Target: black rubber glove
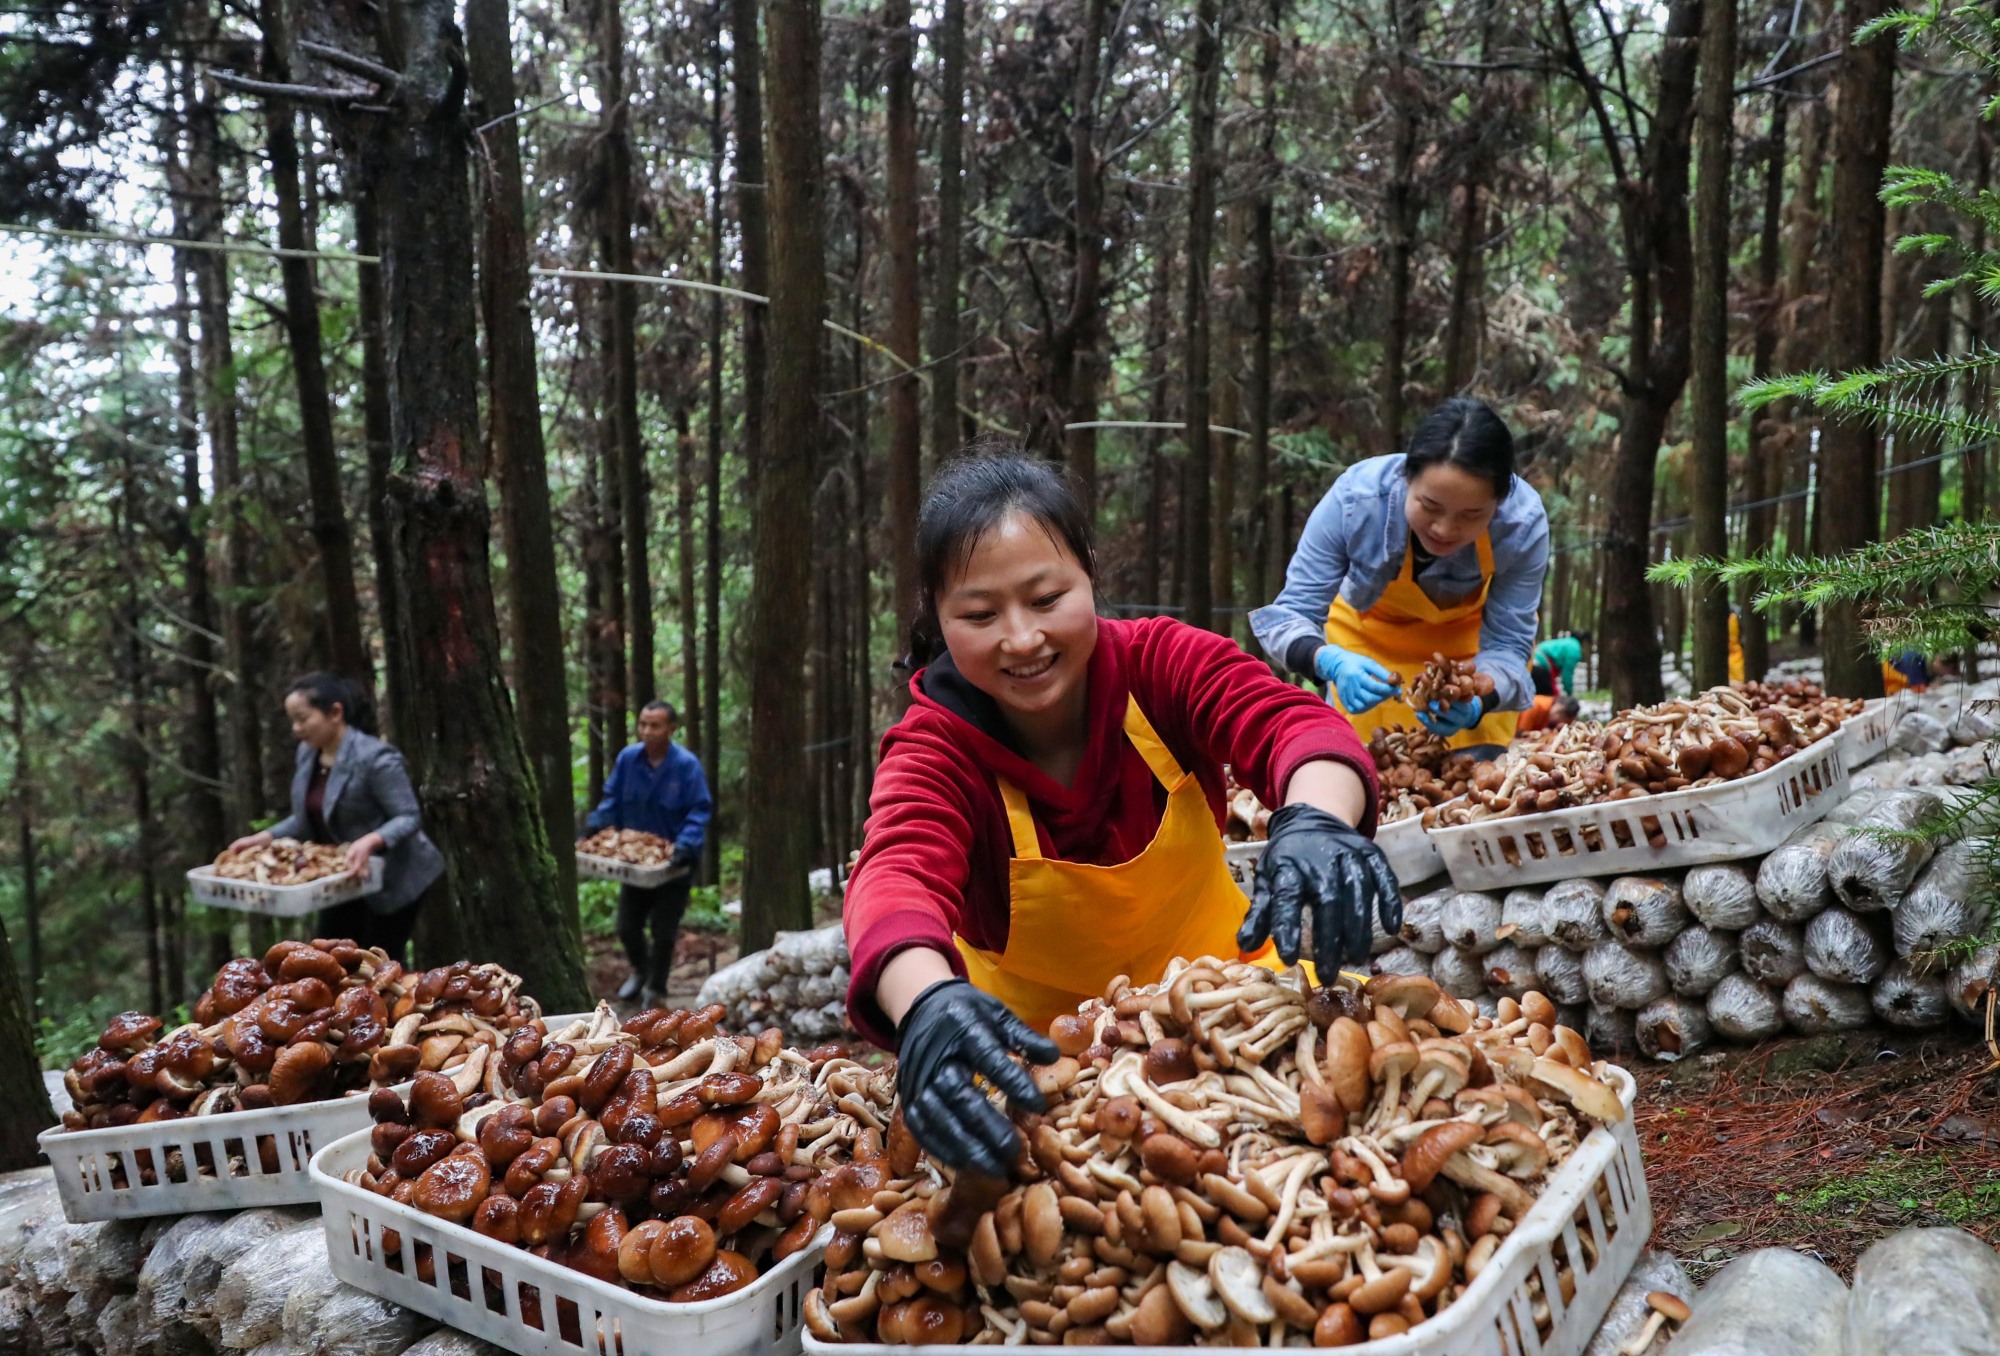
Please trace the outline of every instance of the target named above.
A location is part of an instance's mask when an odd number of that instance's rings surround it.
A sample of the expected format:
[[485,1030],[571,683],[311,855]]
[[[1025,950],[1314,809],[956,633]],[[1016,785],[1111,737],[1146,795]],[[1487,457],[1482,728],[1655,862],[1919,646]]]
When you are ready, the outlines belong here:
[[1371,903],[1385,931],[1394,936],[1402,924],[1402,901],[1395,877],[1379,847],[1336,816],[1308,804],[1294,802],[1275,811],[1270,818],[1268,844],[1257,865],[1252,905],[1237,939],[1241,950],[1255,951],[1270,937],[1286,965],[1298,962],[1304,920],[1309,909],[1313,924],[1314,960],[1321,984],[1331,984],[1340,965],[1364,962],[1372,949]]
[[1018,1052],[1039,1065],[1055,1062],[1060,1053],[1051,1039],[1033,1030],[997,999],[957,977],[936,982],[922,991],[900,1021],[897,1084],[906,1124],[920,1145],[935,1158],[950,1166],[1004,1179],[1010,1174],[1018,1152],[1018,1137],[1012,1124],[973,1081],[978,1074],[1000,1089],[1013,1104],[1041,1112],[1047,1105],[1028,1071],[1009,1056]]

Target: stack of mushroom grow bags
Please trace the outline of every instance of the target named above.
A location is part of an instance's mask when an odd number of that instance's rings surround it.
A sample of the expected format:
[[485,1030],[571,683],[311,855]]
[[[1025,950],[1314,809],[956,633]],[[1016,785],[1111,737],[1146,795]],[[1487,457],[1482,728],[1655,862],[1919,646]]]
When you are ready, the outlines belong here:
[[710,976],[703,984],[695,1003],[698,1008],[720,1003],[725,1010],[724,1024],[730,1029],[753,1035],[775,1027],[794,1041],[815,1042],[830,1040],[852,1043],[860,1040],[846,1019],[846,996],[849,979],[849,955],[841,923],[814,930],[779,933],[772,947],[741,958]]
[[1420,977],[1378,977],[1364,989],[1309,989],[1298,970],[1278,974],[1231,961],[1175,961],[1160,984],[1111,990],[1050,1024],[1061,1058],[1033,1071],[1047,1110],[1013,1113],[1025,1147],[1012,1182],[956,1174],[923,1155],[899,1118],[891,1122],[884,1161],[857,1162],[836,1174],[825,1280],[806,1300],[807,1349],[969,1343],[1165,1346],[1345,1346],[1385,1340],[1384,1352],[1497,1353],[1532,1325],[1539,1349],[1583,1350],[1643,1245],[1651,1220],[1629,1117],[1630,1077],[1600,1062],[1539,993],[1507,1001],[1488,1019]]
[[1444,991],[1491,1013],[1497,1000],[1539,988],[1596,1048],[1673,1060],[1721,1039],[1751,1044],[1783,1033],[1818,1034],[1880,1022],[1907,1029],[1936,1028],[1956,1013],[1979,1022],[1985,997],[2000,976],[2000,947],[1986,947],[1954,964],[1933,959],[1940,949],[1980,934],[1985,921],[1972,898],[1975,842],[1954,843],[1936,851],[1918,842],[1881,840],[1866,829],[1908,830],[1940,807],[1927,791],[1860,791],[1762,858],[1600,880],[1581,878],[1499,893],[1444,888],[1406,899],[1400,943],[1374,957],[1376,972],[1429,975]]

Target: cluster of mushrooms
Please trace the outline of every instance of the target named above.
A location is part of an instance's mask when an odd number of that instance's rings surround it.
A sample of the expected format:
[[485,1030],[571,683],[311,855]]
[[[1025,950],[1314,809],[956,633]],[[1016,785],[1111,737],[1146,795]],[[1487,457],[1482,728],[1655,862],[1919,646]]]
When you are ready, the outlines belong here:
[[1466,752],[1453,750],[1445,739],[1420,729],[1378,726],[1371,734],[1368,747],[1375,764],[1382,796],[1380,823],[1387,824],[1418,815],[1470,792],[1479,762]]
[[1237,783],[1232,775],[1226,773],[1224,837],[1235,842],[1267,840],[1271,812],[1263,806],[1253,792]]
[[[1363,989],[1310,987],[1302,974],[1210,959],[1173,962],[1161,983],[1138,987],[1116,979],[1105,994],[1050,1024],[1062,1057],[1032,1071],[1049,1104],[1046,1114],[1013,1113],[1024,1146],[1010,1182],[952,1174],[890,1135],[887,1179],[865,1204],[835,1211],[823,1285],[806,1297],[808,1329],[825,1342],[1123,1345],[1345,1346],[1408,1331],[1456,1303],[1532,1207],[1548,1176],[1598,1123],[1623,1118],[1624,1106],[1584,1042],[1537,992],[1484,1018],[1419,976],[1379,976]],[[1537,1322],[1551,1321],[1536,1278]]]
[[1789,678],[1776,683],[1766,683],[1754,680],[1734,682],[1730,686],[1757,710],[1772,708],[1785,710],[1799,729],[1808,734],[1810,743],[1826,737],[1845,721],[1861,714],[1865,703],[1860,699],[1845,699],[1829,695],[1819,683],[1803,678]]
[[578,854],[614,860],[641,867],[667,866],[675,849],[673,843],[656,835],[638,830],[607,828],[577,842],[575,850]]
[[[501,1047],[484,1080],[421,1073],[405,1095],[386,1087],[371,1094],[371,1159],[347,1180],[498,1242],[667,1302],[693,1302],[728,1295],[811,1243],[833,1212],[854,1195],[839,1172],[883,1159],[893,1097],[890,1081],[827,1046],[803,1053],[785,1047],[775,1027],[754,1038],[720,1031],[721,1005],[695,1010],[650,1008],[621,1023],[607,1005],[561,1031],[524,1027]],[[390,1230],[383,1247],[399,1257],[402,1241]],[[419,1273],[434,1265],[427,1248],[415,1258]],[[540,1299],[523,1293],[524,1311]]]
[[1407,704],[1417,711],[1425,710],[1433,701],[1448,706],[1494,695],[1495,684],[1491,676],[1478,672],[1471,660],[1451,660],[1435,652],[1432,658],[1405,685]]
[[213,876],[276,886],[299,886],[349,872],[346,846],[303,842],[292,838],[278,838],[262,848],[240,851],[225,848],[208,870]]
[[[1756,706],[1742,693],[1724,685],[1695,696],[1630,710],[1605,723],[1580,721],[1515,742],[1503,760],[1478,766],[1470,795],[1460,802],[1425,812],[1426,828],[1447,827],[1719,784],[1764,771],[1839,728],[1834,708],[1823,705],[1806,712],[1783,706]],[[1658,847],[1665,841],[1655,825],[1647,833]]]

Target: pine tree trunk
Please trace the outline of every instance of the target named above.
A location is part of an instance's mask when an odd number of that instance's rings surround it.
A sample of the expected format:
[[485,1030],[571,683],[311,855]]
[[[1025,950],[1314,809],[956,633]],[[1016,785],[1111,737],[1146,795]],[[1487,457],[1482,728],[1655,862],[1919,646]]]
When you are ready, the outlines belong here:
[[[708,452],[704,469],[703,498],[704,536],[702,674],[703,711],[701,721],[704,765],[712,782],[720,783],[722,772],[722,737],[720,714],[721,471],[723,455],[723,306],[720,294],[710,294]],[[721,40],[723,2],[718,0],[714,43],[710,120],[709,281],[721,284],[724,217],[722,177],[725,148],[722,113],[726,79]],[[713,819],[705,848],[704,878],[711,881],[719,876],[719,834]]]
[[[1226,635],[1237,629],[1236,586],[1238,556],[1238,437],[1233,433],[1215,433],[1211,439],[1214,474],[1211,537],[1211,603],[1217,629]],[[1241,307],[1224,306],[1220,324],[1211,324],[1212,423],[1219,429],[1241,430],[1243,393],[1237,356],[1246,337],[1238,322],[1242,315]],[[1222,254],[1236,271],[1237,262],[1248,258],[1251,203],[1237,200],[1223,212]],[[1233,155],[1226,139],[1217,163],[1230,164]]]
[[[393,444],[382,270],[378,265],[357,268],[358,315],[362,342],[362,394],[367,463],[367,504],[377,615],[384,641],[386,709],[382,713],[384,734],[398,741],[401,715],[408,703],[411,680],[401,658],[404,610],[393,558],[387,515],[388,489]],[[377,256],[380,246],[378,189],[364,182],[355,185],[354,204],[357,252]]]
[[962,239],[964,202],[963,158],[965,61],[966,57],[965,0],[944,0],[934,42],[938,52],[939,125],[938,134],[939,191],[937,239],[933,267],[932,327],[931,454],[934,464],[949,456],[959,446],[958,413]]
[[1195,21],[1190,118],[1190,196],[1183,333],[1185,360],[1186,493],[1181,503],[1182,539],[1183,620],[1201,628],[1213,628],[1210,570],[1213,461],[1210,430],[1210,258],[1213,235],[1217,172],[1213,157],[1221,57],[1220,0],[1199,0]]
[[[356,119],[348,134],[369,160],[369,181],[397,188],[380,199],[394,455],[387,514],[408,617],[400,647],[413,682],[399,732],[422,803],[426,830],[444,852],[448,876],[423,905],[418,954],[456,954],[465,946],[521,975],[527,990],[554,1012],[587,1003],[577,911],[562,898],[533,775],[502,674],[502,648],[490,574],[487,462],[478,424],[479,357],[474,284],[476,233],[470,190],[470,136],[461,41],[450,0],[414,0],[402,10],[401,83],[394,116]],[[338,26],[343,16],[322,8],[319,19]]]
[[[921,363],[921,287],[918,256],[917,121],[914,82],[914,34],[910,26],[910,0],[886,0],[883,10],[887,73],[886,114],[886,230],[889,266],[889,350],[912,369]],[[922,416],[919,377],[899,369],[891,374],[886,390],[889,421],[886,541],[890,558],[894,612],[914,614],[917,590],[915,538],[922,475]]]
[[1097,116],[1109,7],[1108,0],[1082,0],[1083,29],[1077,45],[1077,65],[1072,90],[1071,137],[1074,235],[1069,306],[1056,334],[1052,378],[1055,387],[1053,445],[1060,447],[1078,486],[1087,516],[1094,521],[1098,505],[1098,434],[1096,428],[1064,429],[1064,424],[1092,422],[1096,420],[1105,243],[1102,170],[1097,142]]
[[[743,288],[755,295],[771,295],[770,236],[759,30],[760,0],[728,0],[731,14],[737,151],[735,182],[741,246]],[[743,405],[742,444],[747,460],[749,482],[753,495],[765,447],[766,387],[768,363],[766,329],[769,319],[765,305],[744,302],[741,312]]]
[[539,400],[518,125],[510,116],[517,107],[507,0],[467,0],[465,13],[467,58],[487,168],[482,175],[480,299],[486,334],[487,434],[499,496],[501,538],[506,558],[508,636],[513,662],[513,685],[522,738],[535,778],[544,829],[557,868],[559,897],[570,908],[577,894],[574,855],[564,849],[577,829],[571,776],[567,673],[546,449]]
[[1261,38],[1259,171],[1262,177],[1255,199],[1251,229],[1252,272],[1250,281],[1253,331],[1249,399],[1251,444],[1250,453],[1247,590],[1251,606],[1262,606],[1273,597],[1273,582],[1267,568],[1272,537],[1271,456],[1274,321],[1277,269],[1273,210],[1281,167],[1275,152],[1278,120],[1277,81],[1281,51],[1282,0],[1269,0],[1266,29]]
[[1413,176],[1416,152],[1417,124],[1415,77],[1409,66],[1409,54],[1419,40],[1423,18],[1423,5],[1406,0],[1391,0],[1389,7],[1391,53],[1386,92],[1391,106],[1392,140],[1388,183],[1384,201],[1385,261],[1388,294],[1378,399],[1382,453],[1400,452],[1402,443],[1412,268],[1419,207]]
[[[1827,146],[1830,118],[1825,100],[1816,100],[1803,109],[1796,185],[1787,207],[1784,305],[1798,309],[1815,288],[1812,276],[1814,262],[1823,258],[1819,193]],[[1800,555],[1812,549],[1817,532],[1812,510],[1814,420],[1804,416],[1790,400],[1774,406],[1771,417],[1785,437],[1786,459],[1783,490],[1795,497],[1787,501],[1784,522],[1784,549]],[[1779,342],[1776,360],[1778,371],[1798,371],[1817,365],[1825,311],[1819,310],[1806,319],[1795,318]],[[1779,629],[1786,632],[1797,626],[1801,643],[1812,645],[1817,613],[1788,603],[1779,613]],[[1826,2],[1822,0],[1819,17],[1825,16]]]
[[40,900],[39,845],[35,830],[35,788],[31,774],[21,664],[16,663],[9,677],[10,715],[11,732],[14,746],[11,795],[17,820],[23,920],[26,935],[25,980],[22,1001],[28,1012],[31,1029],[38,1009],[43,957],[40,940],[41,905]]
[[[1698,556],[1719,560],[1728,555],[1728,319],[1730,204],[1737,0],[1704,0],[1700,48],[1700,87],[1697,112],[1698,172],[1696,177],[1689,417],[1693,435],[1691,550]],[[1692,592],[1694,687],[1702,691],[1729,681],[1728,595],[1722,585],[1704,580]]]
[[695,565],[696,460],[689,406],[684,402],[675,406],[676,446],[675,520],[678,610],[681,641],[682,698],[680,708],[687,747],[698,750],[702,747],[698,609]]
[[[1983,519],[1988,512],[1987,449],[1977,443],[1965,452],[1962,464],[1960,519],[1971,523]],[[1973,186],[1975,193],[1984,194],[1990,186],[1992,138],[1988,125],[1980,121],[1972,130],[1974,167]],[[1966,384],[1961,397],[1969,409],[1987,409],[1991,390],[1990,373],[1983,371],[1964,378]],[[1968,307],[1964,350],[1973,351],[1988,341],[1984,306]],[[1976,252],[1988,247],[1984,222],[1975,220],[1972,227],[1972,248]],[[1967,654],[1967,681],[1977,681],[1976,653]]]
[[[1145,327],[1145,385],[1149,394],[1145,421],[1154,424],[1164,423],[1169,409],[1169,332],[1174,256],[1170,241],[1163,240],[1153,251],[1153,269],[1148,294]],[[1166,430],[1148,427],[1142,434],[1146,492],[1141,592],[1143,601],[1155,609],[1167,602],[1161,580],[1165,543],[1163,539],[1164,506],[1171,469],[1161,453]]]
[[43,1161],[36,1141],[38,1134],[57,1123],[36,1054],[36,1023],[30,1001],[24,993],[3,922],[0,922],[0,1104],[8,1107],[8,1114],[0,1117],[0,1173],[33,1168]]
[[[1846,0],[1838,23],[1849,44],[1836,77],[1828,312],[1824,359],[1830,370],[1844,372],[1874,366],[1881,358],[1881,297],[1885,212],[1877,194],[1888,158],[1896,56],[1896,44],[1885,38],[1856,45],[1853,30],[1884,12],[1887,0]],[[1860,419],[1829,420],[1822,433],[1818,513],[1821,524],[1820,549],[1832,554],[1853,550],[1877,538],[1879,528],[1878,443],[1874,426]],[[1863,636],[1856,606],[1838,603],[1823,609],[1821,631],[1827,690],[1838,695],[1864,698],[1882,695],[1880,663]]]
[[[1767,137],[1758,261],[1758,309],[1753,345],[1753,378],[1769,376],[1776,352],[1784,195],[1789,96],[1783,88],[1772,95],[1772,112]],[[1746,416],[1747,476],[1745,492],[1753,507],[1747,512],[1743,552],[1747,557],[1763,554],[1772,545],[1778,505],[1764,502],[1781,492],[1783,480],[1782,443],[1769,448],[1760,440],[1759,425],[1771,416],[1752,413]],[[1746,677],[1760,680],[1770,667],[1768,618],[1752,606],[1757,586],[1746,580],[1736,600]]]
[[[769,70],[783,75],[771,83],[769,184],[771,265],[770,374],[765,425],[768,438],[756,479],[755,522],[767,525],[810,522],[821,432],[819,407],[821,328],[826,312],[825,259],[821,220],[824,167],[819,128],[820,18],[818,0],[768,0]],[[810,801],[796,794],[795,780],[806,727],[804,689],[795,676],[797,601],[808,596],[811,542],[799,531],[761,530],[755,536],[748,651],[752,729],[747,781],[742,947],[747,951],[767,946],[777,929],[806,927],[810,920],[806,882],[812,833]]]

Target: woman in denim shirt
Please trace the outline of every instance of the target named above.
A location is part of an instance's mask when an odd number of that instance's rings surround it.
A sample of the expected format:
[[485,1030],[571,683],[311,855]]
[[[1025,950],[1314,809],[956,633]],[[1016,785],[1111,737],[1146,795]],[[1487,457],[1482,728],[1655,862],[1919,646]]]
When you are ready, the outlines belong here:
[[[1537,492],[1515,474],[1513,435],[1485,403],[1459,397],[1442,404],[1418,426],[1406,453],[1362,460],[1341,475],[1312,513],[1289,566],[1284,589],[1274,603],[1251,613],[1251,626],[1268,654],[1286,668],[1321,681],[1364,739],[1375,727],[1421,724],[1459,748],[1486,750],[1505,745],[1514,734],[1515,716],[1533,697],[1528,668],[1549,552],[1547,517]],[[1414,712],[1399,698],[1404,683],[1438,652],[1453,660],[1471,660],[1495,685],[1486,698]]]

